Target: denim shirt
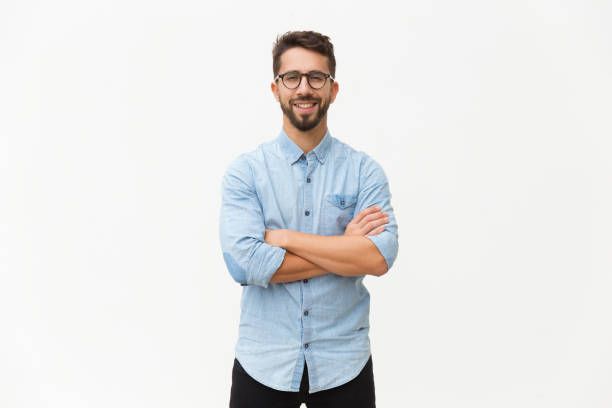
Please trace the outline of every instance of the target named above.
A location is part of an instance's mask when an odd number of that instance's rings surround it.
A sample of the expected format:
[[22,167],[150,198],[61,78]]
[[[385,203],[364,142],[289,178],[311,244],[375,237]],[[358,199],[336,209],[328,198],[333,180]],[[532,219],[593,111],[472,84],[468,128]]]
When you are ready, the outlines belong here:
[[288,283],[270,283],[271,278],[282,263],[286,250],[264,243],[265,229],[286,229],[327,236],[342,235],[349,221],[360,211],[376,204],[389,213],[389,221],[382,233],[368,237],[378,249],[390,268],[398,253],[398,228],[390,200],[391,196],[387,179],[382,169],[373,159],[332,137],[328,131],[320,143],[306,155],[283,131],[276,139],[262,144],[253,151],[239,156],[228,168],[223,178],[220,223],[220,237],[223,256],[231,277],[242,286],[241,311],[238,340],[235,347],[236,357],[247,373],[260,383],[280,391],[298,391],[305,361],[308,367],[310,393],[339,386],[355,378],[368,361],[370,355],[369,324],[370,295],[363,283],[364,276],[344,277],[333,273]]

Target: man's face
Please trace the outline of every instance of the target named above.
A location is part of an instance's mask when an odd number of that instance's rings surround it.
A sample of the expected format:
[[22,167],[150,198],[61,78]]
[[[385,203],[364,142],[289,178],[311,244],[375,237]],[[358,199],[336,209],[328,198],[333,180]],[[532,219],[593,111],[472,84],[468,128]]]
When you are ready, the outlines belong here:
[[[328,78],[321,89],[313,89],[308,84],[307,77],[303,76],[299,86],[295,89],[287,89],[280,78],[271,84],[272,90],[284,113],[294,127],[301,131],[307,131],[316,127],[326,115],[329,105],[333,102],[338,91],[338,85]],[[327,57],[315,52],[299,47],[294,47],[281,54],[279,74],[294,71],[301,73],[316,71],[330,74],[327,62]]]

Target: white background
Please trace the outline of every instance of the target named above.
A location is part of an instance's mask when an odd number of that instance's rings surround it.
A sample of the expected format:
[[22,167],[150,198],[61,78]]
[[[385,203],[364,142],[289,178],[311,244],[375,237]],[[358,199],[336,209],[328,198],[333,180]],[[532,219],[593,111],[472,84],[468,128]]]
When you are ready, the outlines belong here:
[[278,135],[282,114],[270,91],[272,45],[276,35],[291,29],[314,29],[330,36],[336,48],[339,94],[328,115],[331,134],[378,160],[388,174],[400,230],[400,254],[393,268],[385,277],[365,279],[372,296],[371,335],[378,407],[506,407],[603,408],[612,406],[612,164],[612,97],[612,5],[606,1],[528,1],[306,2],[102,1],[2,1],[0,8],[0,407],[226,407],[228,402],[241,289],[225,269],[218,240],[221,173],[233,158]]

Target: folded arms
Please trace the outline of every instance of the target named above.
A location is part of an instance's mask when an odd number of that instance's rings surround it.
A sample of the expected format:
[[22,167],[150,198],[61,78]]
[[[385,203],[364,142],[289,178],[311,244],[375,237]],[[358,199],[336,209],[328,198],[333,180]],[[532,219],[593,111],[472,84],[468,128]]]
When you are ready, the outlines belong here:
[[365,236],[373,236],[383,232],[388,221],[388,214],[375,205],[362,211],[348,224],[343,236],[324,236],[283,229],[266,231],[265,242],[271,245],[282,248],[288,251],[283,262],[269,282],[287,282],[332,273],[343,276],[356,276],[368,274],[379,276],[387,272],[388,268],[384,258],[376,246]]
[[287,229],[266,230],[262,207],[255,190],[252,170],[243,162],[239,165],[231,166],[224,176],[220,226],[221,243],[225,261],[232,278],[243,285],[256,285],[267,287],[269,283],[280,283],[306,279],[330,273],[343,276],[382,275],[390,268],[397,254],[397,225],[390,202],[390,194],[385,176],[380,167],[374,163],[363,176],[364,186],[359,192],[356,209],[361,209],[346,227],[343,235],[327,236],[304,233]]

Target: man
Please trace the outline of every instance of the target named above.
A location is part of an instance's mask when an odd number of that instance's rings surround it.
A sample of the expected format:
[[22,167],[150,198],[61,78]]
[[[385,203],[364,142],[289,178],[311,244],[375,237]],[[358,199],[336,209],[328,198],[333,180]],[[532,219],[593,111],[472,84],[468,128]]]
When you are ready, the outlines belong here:
[[366,275],[382,276],[392,266],[398,251],[397,226],[391,205],[387,179],[381,167],[369,157],[332,137],[327,128],[327,110],[338,94],[333,47],[328,37],[311,31],[289,32],[278,38],[273,50],[274,78],[271,89],[283,112],[283,128],[277,138],[238,158],[229,167],[223,179],[220,236],[224,259],[232,277],[243,286],[239,337],[236,346],[229,407],[299,407],[303,401],[309,407],[376,407],[369,336],[369,294],[362,281]]

